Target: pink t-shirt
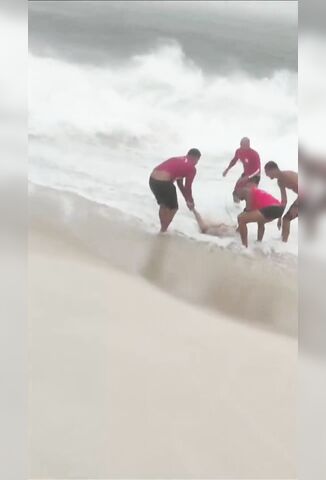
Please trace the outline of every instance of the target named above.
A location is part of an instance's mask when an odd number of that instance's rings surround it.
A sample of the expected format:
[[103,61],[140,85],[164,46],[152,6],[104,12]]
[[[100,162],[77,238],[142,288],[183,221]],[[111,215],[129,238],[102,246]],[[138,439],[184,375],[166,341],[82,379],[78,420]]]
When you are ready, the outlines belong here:
[[261,166],[259,154],[254,150],[250,148],[246,149],[244,148],[240,148],[236,150],[234,158],[241,161],[243,165],[244,169],[244,174],[250,176],[259,175],[261,170]]
[[173,157],[165,161],[156,167],[156,170],[165,171],[169,173],[171,177],[171,181],[173,181],[185,178],[185,186],[178,184],[187,201],[193,201],[192,194],[192,185],[194,178],[196,174],[196,170],[195,166],[192,162],[188,160],[186,156],[179,157]]
[[273,206],[281,206],[281,202],[277,199],[268,193],[263,190],[261,190],[257,188],[253,188],[251,191],[250,204],[250,210],[258,210],[266,207]]

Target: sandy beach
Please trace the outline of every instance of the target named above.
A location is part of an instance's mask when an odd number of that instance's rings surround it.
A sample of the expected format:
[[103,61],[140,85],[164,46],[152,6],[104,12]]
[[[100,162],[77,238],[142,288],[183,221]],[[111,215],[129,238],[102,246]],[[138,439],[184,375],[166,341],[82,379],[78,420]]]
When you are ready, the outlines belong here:
[[218,312],[206,310],[173,297],[137,275],[120,271],[70,238],[34,222],[30,230],[29,247],[30,433],[30,478],[78,478],[171,478],[276,479],[295,478],[295,380],[297,346],[295,337],[261,329]]

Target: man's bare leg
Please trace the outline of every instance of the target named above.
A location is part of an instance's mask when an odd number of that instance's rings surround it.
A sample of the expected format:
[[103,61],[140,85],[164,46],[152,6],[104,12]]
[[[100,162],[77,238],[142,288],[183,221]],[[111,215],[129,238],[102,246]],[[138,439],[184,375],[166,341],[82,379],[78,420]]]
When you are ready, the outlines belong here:
[[239,231],[242,243],[243,246],[248,247],[248,233],[247,224],[244,222],[239,222]]
[[241,213],[238,217],[239,232],[243,246],[248,247],[248,233],[247,224],[250,223],[258,223],[258,225],[262,223],[265,223],[265,219],[264,217],[259,210],[254,210],[256,211],[245,212]]
[[284,216],[282,220],[282,238],[283,242],[287,242],[289,237],[290,231],[290,227],[291,221],[298,217],[299,211],[298,204],[299,206],[299,200],[297,199],[291,206],[288,211]]
[[283,242],[287,242],[289,237],[290,231],[290,224],[291,220],[287,218],[283,218],[282,225],[282,240]]
[[160,206],[159,211],[159,215],[161,226],[161,233],[162,233],[166,232],[174,217],[177,211],[177,209],[170,209],[164,206]]
[[260,243],[261,242],[264,236],[265,230],[265,224],[264,222],[260,222],[261,223],[258,223],[257,239]]

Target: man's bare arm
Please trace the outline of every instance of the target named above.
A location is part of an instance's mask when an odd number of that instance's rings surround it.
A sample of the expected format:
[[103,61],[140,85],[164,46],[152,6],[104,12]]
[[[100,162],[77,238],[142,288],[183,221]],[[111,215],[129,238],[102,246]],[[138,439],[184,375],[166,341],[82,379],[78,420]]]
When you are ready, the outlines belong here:
[[190,175],[184,179],[178,179],[177,182],[178,187],[182,194],[184,198],[189,209],[192,209],[194,206],[194,201],[192,195],[192,183],[194,178],[196,174],[196,170],[194,170],[194,172]]
[[287,195],[285,186],[279,181],[278,184],[280,189],[281,197],[281,202],[284,207],[286,207],[287,203]]
[[183,196],[185,196],[185,192],[184,181],[182,178],[177,180],[177,185],[179,189]]
[[234,156],[232,160],[230,162],[227,168],[224,170],[223,175],[225,177],[230,169],[236,164],[238,160],[237,156]]
[[[278,180],[279,189],[280,187],[281,196],[281,200],[282,206],[286,207],[287,203],[287,195],[285,186],[279,181]],[[282,224],[282,217],[278,219],[277,226],[280,231]]]

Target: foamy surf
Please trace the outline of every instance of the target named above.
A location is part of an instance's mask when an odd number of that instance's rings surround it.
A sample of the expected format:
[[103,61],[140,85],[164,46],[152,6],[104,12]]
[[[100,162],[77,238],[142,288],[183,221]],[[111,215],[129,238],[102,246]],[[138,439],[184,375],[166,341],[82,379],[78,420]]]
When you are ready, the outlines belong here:
[[[135,194],[132,187],[109,188],[105,184],[89,187],[80,180],[77,186],[66,177],[65,182],[59,181],[44,182],[40,176],[36,175],[37,181],[31,182],[31,188],[38,186],[53,189],[59,192],[73,193],[99,205],[106,206],[119,212],[122,220],[139,223],[146,232],[157,233],[159,226],[156,203],[148,187],[147,182],[140,182]],[[249,225],[249,249],[243,248],[237,235],[221,237],[201,234],[193,215],[180,200],[180,209],[168,231],[174,234],[186,237],[201,243],[214,245],[231,250],[235,253],[246,255],[269,256],[275,260],[296,264],[298,251],[297,236],[297,221],[293,222],[291,236],[287,245],[281,242],[280,235],[275,222],[266,225],[264,241],[260,243],[256,242],[256,225]],[[242,210],[241,206],[232,204],[232,198],[225,199],[228,192],[212,184],[205,188],[195,187],[197,191],[198,207],[202,216],[209,222],[222,222],[231,226],[237,225],[237,216]]]

